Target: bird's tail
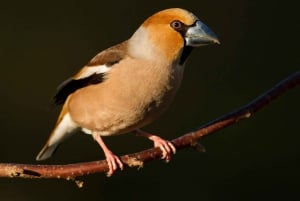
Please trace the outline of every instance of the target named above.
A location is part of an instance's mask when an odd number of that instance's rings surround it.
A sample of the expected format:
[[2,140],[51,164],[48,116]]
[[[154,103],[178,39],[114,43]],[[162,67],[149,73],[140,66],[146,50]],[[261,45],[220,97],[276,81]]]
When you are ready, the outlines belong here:
[[74,130],[78,128],[77,124],[72,120],[68,112],[65,113],[64,110],[63,110],[58,120],[54,129],[47,142],[40,152],[39,153],[36,158],[36,160],[44,160],[52,156],[55,151],[60,143],[69,137],[74,133]]
[[45,145],[39,153],[36,158],[36,160],[41,161],[39,160],[44,160],[52,156],[56,150],[59,144],[57,143],[55,144],[50,146],[47,144]]

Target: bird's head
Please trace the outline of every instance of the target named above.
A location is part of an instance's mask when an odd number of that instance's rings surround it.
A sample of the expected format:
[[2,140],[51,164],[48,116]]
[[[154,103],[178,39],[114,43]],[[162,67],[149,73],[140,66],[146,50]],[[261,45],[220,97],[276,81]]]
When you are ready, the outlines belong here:
[[158,12],[146,19],[143,23],[130,39],[131,52],[139,56],[160,58],[158,56],[165,56],[166,59],[176,59],[185,47],[192,49],[191,47],[196,47],[215,43],[219,44],[219,40],[214,32],[197,18],[194,14],[186,10],[178,8],[172,8]]

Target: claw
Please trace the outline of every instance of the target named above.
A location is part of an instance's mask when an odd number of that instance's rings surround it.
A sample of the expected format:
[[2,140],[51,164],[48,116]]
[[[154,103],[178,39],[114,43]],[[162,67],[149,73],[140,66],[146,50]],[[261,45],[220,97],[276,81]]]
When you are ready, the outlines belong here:
[[170,141],[166,140],[163,139],[158,136],[151,134],[145,132],[140,130],[137,130],[138,135],[144,136],[145,137],[153,141],[154,143],[154,147],[159,147],[161,149],[162,153],[162,159],[165,159],[167,163],[168,162],[171,160],[171,156],[172,152],[174,154],[176,153],[176,149],[175,147]]
[[154,146],[157,147],[159,147],[162,151],[162,159],[165,159],[167,163],[168,162],[171,160],[171,156],[172,152],[174,154],[176,153],[176,149],[173,144],[169,141],[163,139],[157,136],[151,136],[153,137],[149,138],[150,139],[154,142]]
[[108,166],[109,170],[108,169],[107,175],[108,177],[112,176],[114,172],[118,169],[118,166],[122,171],[123,169],[123,164],[119,157],[113,154],[108,148],[105,144],[101,137],[101,136],[96,133],[94,134],[93,135],[94,139],[96,140],[101,147],[104,152]]
[[123,164],[119,158],[119,157],[115,155],[110,151],[109,151],[105,153],[106,159],[109,169],[107,173],[108,178],[109,177],[112,176],[114,172],[118,169],[118,166],[122,171],[123,169]]

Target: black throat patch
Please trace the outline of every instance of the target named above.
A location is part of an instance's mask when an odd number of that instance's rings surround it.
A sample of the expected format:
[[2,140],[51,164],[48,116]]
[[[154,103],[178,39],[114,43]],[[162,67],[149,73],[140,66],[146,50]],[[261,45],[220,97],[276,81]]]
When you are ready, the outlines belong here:
[[189,46],[187,46],[185,45],[182,52],[179,62],[180,65],[183,65],[193,49],[193,47]]

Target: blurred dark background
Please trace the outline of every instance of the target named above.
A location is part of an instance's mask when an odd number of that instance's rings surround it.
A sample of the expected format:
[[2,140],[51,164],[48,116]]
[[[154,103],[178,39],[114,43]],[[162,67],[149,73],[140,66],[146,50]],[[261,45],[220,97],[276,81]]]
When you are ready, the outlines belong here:
[[[290,74],[299,70],[299,41],[300,27],[298,5],[297,1],[275,1],[243,0],[215,1],[208,0],[196,1],[184,1],[176,0],[164,2],[130,0],[117,2],[85,1],[26,1],[0,2],[0,67],[1,72],[0,87],[1,100],[0,111],[1,138],[0,143],[0,162],[36,163],[35,156],[44,144],[56,120],[60,108],[51,109],[50,104],[58,84],[77,71],[98,52],[112,45],[127,39],[148,16],[162,9],[173,7],[180,7],[190,10],[216,32],[223,44],[197,48],[188,61],[183,84],[175,102],[165,115],[144,130],[160,134],[165,138],[172,139],[219,116],[245,104]],[[300,200],[300,148],[299,115],[300,89],[296,88],[277,100],[250,119],[236,124],[202,140],[208,152],[199,153],[191,149],[186,149],[179,152],[168,165],[161,161],[150,162],[141,170],[127,169],[108,178],[103,174],[96,174],[82,178],[85,182],[84,188],[78,189],[74,183],[61,180],[42,180],[0,179],[0,201],[65,200],[192,200],[212,201],[220,200]],[[53,157],[43,164],[61,164],[102,159],[104,158],[101,150],[90,136],[79,134],[64,143]],[[105,139],[110,148],[118,155],[135,152],[153,146],[149,141],[129,135],[124,135]]]

